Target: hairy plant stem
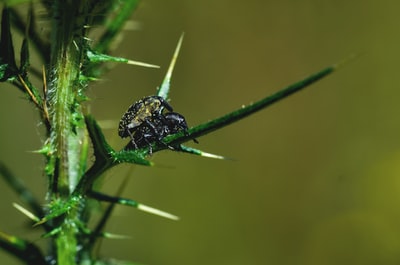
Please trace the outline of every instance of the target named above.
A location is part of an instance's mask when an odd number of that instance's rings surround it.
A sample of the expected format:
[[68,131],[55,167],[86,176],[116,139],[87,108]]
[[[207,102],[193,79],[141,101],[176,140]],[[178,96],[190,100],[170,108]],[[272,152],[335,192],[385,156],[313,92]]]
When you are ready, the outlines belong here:
[[[53,3],[53,22],[50,65],[49,83],[47,96],[51,118],[51,127],[50,138],[54,168],[49,177],[51,189],[49,196],[51,201],[50,205],[56,201],[66,201],[69,197],[83,170],[81,161],[82,149],[81,143],[85,141],[84,122],[79,123],[79,117],[83,117],[82,111],[77,98],[82,85],[79,80],[80,67],[83,53],[81,44],[84,38],[84,1],[78,0],[60,0]],[[57,264],[62,265],[69,265],[76,264],[78,242],[76,237],[78,233],[76,226],[79,214],[78,209],[71,208],[65,215],[60,226],[60,231],[55,237]]]

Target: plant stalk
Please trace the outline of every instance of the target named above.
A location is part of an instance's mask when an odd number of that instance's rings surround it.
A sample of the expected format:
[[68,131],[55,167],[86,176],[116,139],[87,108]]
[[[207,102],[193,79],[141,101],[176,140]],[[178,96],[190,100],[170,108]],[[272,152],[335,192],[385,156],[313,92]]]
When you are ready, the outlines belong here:
[[[78,96],[79,92],[83,85],[79,81],[80,68],[82,60],[83,51],[85,12],[85,1],[77,0],[60,0],[53,3],[52,34],[51,51],[47,99],[51,122],[50,142],[54,168],[49,177],[51,190],[48,197],[51,201],[50,206],[55,202],[67,200],[79,179],[83,170],[81,161],[82,147],[81,143],[85,142],[84,123],[78,118],[83,116]],[[77,224],[79,213],[79,209],[70,209],[65,215],[60,225],[60,231],[55,237],[57,264],[62,265],[75,265],[77,261],[78,242],[76,237],[78,233]]]

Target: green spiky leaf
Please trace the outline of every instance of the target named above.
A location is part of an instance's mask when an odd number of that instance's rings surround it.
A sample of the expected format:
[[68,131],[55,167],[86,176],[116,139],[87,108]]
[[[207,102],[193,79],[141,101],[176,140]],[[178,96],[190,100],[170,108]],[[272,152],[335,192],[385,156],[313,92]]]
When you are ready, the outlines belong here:
[[[188,130],[187,134],[180,132],[166,137],[163,141],[166,145],[178,145],[184,142],[186,142],[204,135],[238,121],[277,102],[297,92],[298,92],[325,77],[337,70],[340,64],[335,64],[324,69],[314,74],[275,93],[251,104],[242,107],[222,116],[202,124],[193,127]],[[158,144],[152,149],[155,150],[165,149],[165,145]]]
[[17,72],[17,66],[15,61],[14,52],[14,48],[12,39],[10,22],[9,11],[8,7],[5,6],[3,9],[1,23],[0,47],[0,81],[5,81],[16,76]]
[[18,237],[6,234],[7,233],[0,232],[0,248],[7,250],[11,254],[22,261],[26,264],[31,265],[47,265],[45,258],[38,247],[32,243],[28,241]]

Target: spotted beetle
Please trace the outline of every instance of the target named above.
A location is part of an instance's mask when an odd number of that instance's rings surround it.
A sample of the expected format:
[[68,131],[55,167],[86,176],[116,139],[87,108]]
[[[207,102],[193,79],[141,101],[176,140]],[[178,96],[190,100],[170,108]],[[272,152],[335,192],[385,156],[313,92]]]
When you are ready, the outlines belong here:
[[[156,142],[164,144],[161,140],[165,137],[172,134],[182,131],[186,134],[188,129],[187,124],[185,118],[181,114],[174,112],[169,112],[164,115],[153,116],[147,119],[139,126],[138,126],[133,135],[132,143],[135,147],[135,149],[144,147],[149,145],[149,153],[152,154],[152,143]],[[174,149],[174,146],[166,145],[169,149]]]
[[151,119],[153,117],[162,116],[164,109],[166,109],[169,111],[173,111],[173,109],[165,99],[159,96],[152,95],[144,98],[132,104],[124,114],[121,119],[119,125],[118,133],[121,138],[125,138],[129,136],[133,139],[133,134],[141,124],[147,120]]

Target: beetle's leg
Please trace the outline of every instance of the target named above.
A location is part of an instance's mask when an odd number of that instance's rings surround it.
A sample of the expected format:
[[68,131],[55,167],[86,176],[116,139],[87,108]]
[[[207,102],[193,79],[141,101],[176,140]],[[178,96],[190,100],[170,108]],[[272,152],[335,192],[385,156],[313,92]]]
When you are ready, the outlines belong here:
[[152,156],[153,151],[151,142],[149,142],[145,137],[144,139],[147,144],[148,144],[149,150],[149,155]]
[[135,141],[134,142],[134,138],[132,134],[129,130],[127,130],[129,135],[131,139],[131,143],[133,144],[135,149],[138,149],[138,147]]
[[[169,146],[160,140],[164,139],[163,138],[163,136],[162,132],[159,132],[156,127],[149,119],[146,119],[142,122],[146,124],[151,131],[151,132],[150,136],[153,136],[157,142],[158,143],[163,145],[169,148]],[[149,154],[151,155],[153,150],[152,149],[151,141],[150,141],[147,139],[152,137],[149,137],[144,136],[143,138],[148,145],[149,147]],[[157,116],[151,116],[156,119],[159,117]]]
[[199,144],[199,142],[196,138],[192,138],[193,142],[197,144]]
[[[187,126],[186,128],[182,128],[184,132],[185,137],[186,136],[189,136],[188,130]],[[195,142],[197,145],[199,143],[197,139],[196,138],[192,138],[193,142]]]
[[[151,141],[151,139],[152,135],[150,134],[145,134],[147,133],[143,134],[143,138],[142,138],[145,143],[146,143],[149,148],[149,155],[151,156],[153,152]],[[150,138],[150,142],[149,140]]]
[[151,123],[147,117],[143,122],[144,123],[147,125],[152,132],[154,136],[158,136],[155,138],[158,138],[159,132],[158,133],[157,129],[152,122]]
[[[168,132],[158,131],[156,127],[148,120],[146,120],[146,124],[149,125],[150,129],[152,130],[157,142],[158,143],[172,150],[174,150],[175,149],[171,146],[163,142],[162,140],[165,136],[169,134],[169,130]],[[165,122],[167,121],[164,116],[160,115],[156,116],[153,116],[154,119],[158,119],[163,121],[161,122]],[[164,130],[165,128],[169,129],[163,125],[162,130]]]
[[172,112],[173,110],[172,106],[165,100],[162,100],[161,103],[161,105],[167,109],[168,111]]

